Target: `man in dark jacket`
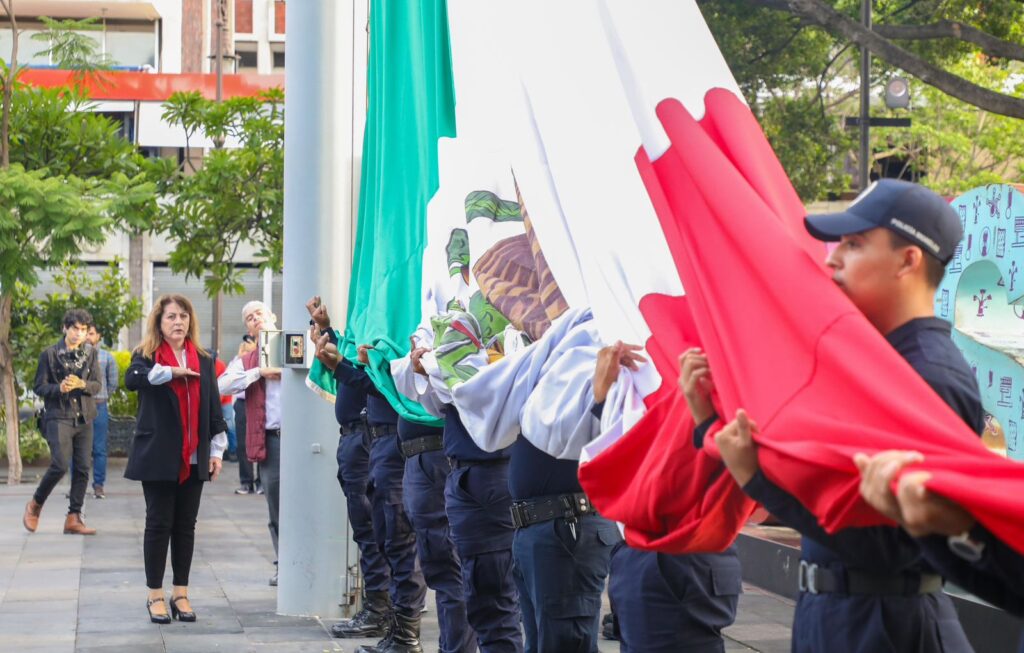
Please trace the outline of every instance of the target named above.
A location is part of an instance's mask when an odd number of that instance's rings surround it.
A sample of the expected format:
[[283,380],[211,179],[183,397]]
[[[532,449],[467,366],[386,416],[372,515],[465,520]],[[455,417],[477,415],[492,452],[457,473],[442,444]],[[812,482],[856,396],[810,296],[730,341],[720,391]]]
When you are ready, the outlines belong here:
[[70,458],[74,460],[68,513],[64,526],[64,534],[93,535],[97,530],[85,527],[81,514],[90,472],[93,434],[93,421],[97,415],[95,397],[101,390],[100,372],[96,350],[84,346],[92,318],[87,311],[80,309],[68,310],[63,319],[64,338],[41,353],[34,382],[34,392],[44,400],[43,434],[50,448],[51,462],[35,493],[26,506],[23,518],[24,527],[31,532],[36,532],[42,507],[52,491],[67,472]]

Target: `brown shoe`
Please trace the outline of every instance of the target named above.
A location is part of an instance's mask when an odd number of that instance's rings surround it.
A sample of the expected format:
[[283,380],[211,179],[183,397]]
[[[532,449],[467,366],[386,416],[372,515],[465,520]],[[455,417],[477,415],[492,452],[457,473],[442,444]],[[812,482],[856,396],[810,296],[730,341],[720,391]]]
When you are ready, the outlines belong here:
[[92,535],[96,534],[96,529],[88,528],[84,523],[80,514],[81,513],[68,513],[64,526],[63,534]]
[[105,493],[104,486],[100,485],[96,485],[94,488],[94,498],[99,499],[105,499],[106,497]]
[[37,530],[40,513],[41,513],[42,505],[36,502],[33,497],[26,505],[23,517],[23,526],[30,532],[34,532]]

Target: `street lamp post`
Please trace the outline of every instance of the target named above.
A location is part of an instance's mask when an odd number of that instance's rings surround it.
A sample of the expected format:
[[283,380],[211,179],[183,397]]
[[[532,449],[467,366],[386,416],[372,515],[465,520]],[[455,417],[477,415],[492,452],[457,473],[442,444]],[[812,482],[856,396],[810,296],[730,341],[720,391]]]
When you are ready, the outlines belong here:
[[[870,63],[871,58],[869,49],[866,44],[861,46],[860,115],[859,125],[860,131],[860,148],[859,165],[860,187],[862,191],[869,185],[870,157],[869,127],[870,123]],[[865,28],[870,30],[872,26],[872,0],[862,0],[861,13],[862,23]]]
[[[215,31],[215,50],[214,61],[216,80],[216,91],[215,99],[218,104],[223,101],[223,39],[227,24],[227,0],[217,0]],[[212,331],[211,349],[218,357],[221,353],[221,331],[223,296],[219,290],[213,300],[211,325]],[[214,144],[216,149],[222,148],[224,143],[223,137],[219,135],[214,138]]]

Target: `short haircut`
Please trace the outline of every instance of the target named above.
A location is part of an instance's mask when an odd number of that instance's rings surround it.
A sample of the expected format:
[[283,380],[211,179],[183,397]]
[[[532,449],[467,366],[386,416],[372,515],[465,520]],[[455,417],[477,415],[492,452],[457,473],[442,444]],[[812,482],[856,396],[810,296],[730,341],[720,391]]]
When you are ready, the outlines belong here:
[[945,276],[946,264],[920,247],[920,246],[906,239],[890,230],[887,230],[889,234],[892,248],[894,250],[912,246],[917,247],[922,251],[927,281],[931,287],[937,289]]
[[63,318],[63,326],[66,328],[80,324],[88,327],[94,325],[93,319],[89,312],[84,309],[74,308],[66,311]]
[[264,302],[257,300],[252,300],[245,304],[242,309],[242,314],[243,320],[251,312],[262,309],[267,316],[271,315],[271,310]]

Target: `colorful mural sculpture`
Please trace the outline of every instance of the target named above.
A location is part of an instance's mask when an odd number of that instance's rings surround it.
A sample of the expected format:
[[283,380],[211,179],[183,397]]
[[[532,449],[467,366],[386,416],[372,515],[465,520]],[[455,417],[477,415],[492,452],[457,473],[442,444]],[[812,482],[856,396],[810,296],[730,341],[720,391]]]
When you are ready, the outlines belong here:
[[991,449],[1002,450],[1012,459],[1024,461],[1024,311],[1024,277],[1020,273],[1024,265],[1024,195],[1017,187],[1006,185],[991,185],[974,189],[954,199],[952,205],[959,213],[965,236],[948,267],[946,277],[936,293],[936,315],[953,323],[953,340],[964,354],[976,375],[988,415],[985,442]]

